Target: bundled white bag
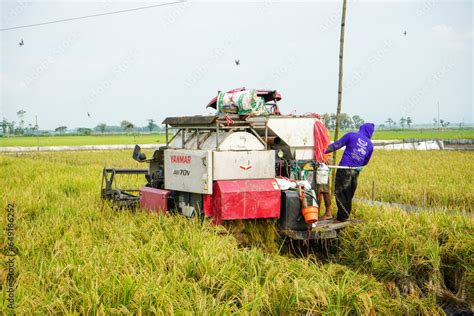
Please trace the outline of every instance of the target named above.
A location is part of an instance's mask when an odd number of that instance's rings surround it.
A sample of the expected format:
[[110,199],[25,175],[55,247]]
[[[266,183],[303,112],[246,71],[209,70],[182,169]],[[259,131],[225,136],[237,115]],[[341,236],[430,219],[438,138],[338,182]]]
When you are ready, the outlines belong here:
[[217,99],[217,108],[219,112],[228,113],[237,113],[240,115],[248,114],[246,115],[260,115],[267,114],[268,112],[265,106],[265,102],[263,98],[257,95],[257,90],[253,89],[231,93],[219,92]]

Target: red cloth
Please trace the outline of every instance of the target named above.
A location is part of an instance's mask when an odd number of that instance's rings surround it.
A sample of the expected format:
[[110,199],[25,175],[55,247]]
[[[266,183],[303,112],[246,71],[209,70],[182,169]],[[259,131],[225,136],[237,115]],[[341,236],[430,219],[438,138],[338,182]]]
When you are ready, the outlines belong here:
[[325,152],[330,143],[330,135],[328,130],[323,123],[319,121],[315,121],[314,128],[314,158],[318,163],[326,162],[330,158],[330,154],[325,154]]

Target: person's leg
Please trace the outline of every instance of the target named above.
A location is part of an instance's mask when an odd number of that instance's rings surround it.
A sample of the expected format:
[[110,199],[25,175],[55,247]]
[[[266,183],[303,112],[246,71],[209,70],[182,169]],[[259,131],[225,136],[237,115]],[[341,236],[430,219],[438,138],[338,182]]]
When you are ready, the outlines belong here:
[[344,211],[342,212],[340,217],[339,214],[339,208],[338,213],[337,221],[342,222],[346,221],[349,217],[352,209],[352,200],[354,196],[357,186],[357,181],[359,172],[354,170],[347,170],[347,174],[345,178],[345,189],[343,193],[343,197],[341,203],[343,206]]
[[350,184],[348,192],[349,196],[347,197],[349,198],[348,202],[348,206],[349,214],[351,213],[352,209],[352,201],[355,194],[358,182],[358,178],[359,172],[355,170],[349,170],[351,171]]
[[338,212],[343,208],[341,201],[342,195],[342,190],[343,180],[342,171],[344,170],[338,170],[336,171],[335,182],[335,187],[334,192],[336,203],[337,208]]
[[343,169],[339,169],[336,174],[335,190],[335,194],[336,202],[338,210],[337,217],[337,221],[343,222],[349,217],[350,211],[350,194],[351,178],[348,170]]
[[326,212],[327,215],[328,213],[331,218],[332,216],[332,197],[330,192],[327,192],[323,194],[325,206]]
[[326,220],[331,219],[333,218],[332,209],[332,205],[331,196],[330,192],[322,192],[321,194],[323,198],[325,207],[325,213],[321,218],[320,216],[320,220]]
[[320,213],[322,213],[322,205],[324,202],[325,210],[324,215],[319,218],[321,220],[325,220],[330,219],[334,216],[332,215],[331,200],[331,191],[330,187],[328,182],[328,184],[319,184],[318,187],[318,198],[320,209]]

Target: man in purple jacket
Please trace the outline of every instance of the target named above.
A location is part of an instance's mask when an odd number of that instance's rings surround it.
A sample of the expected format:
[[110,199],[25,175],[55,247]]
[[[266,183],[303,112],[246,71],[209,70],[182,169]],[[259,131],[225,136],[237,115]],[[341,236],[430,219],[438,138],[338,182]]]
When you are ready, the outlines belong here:
[[351,167],[351,169],[338,169],[336,174],[335,187],[335,196],[338,209],[337,218],[335,222],[343,222],[348,219],[352,208],[352,200],[356,190],[358,176],[362,166],[366,166],[371,157],[373,150],[373,146],[371,139],[374,132],[374,124],[370,123],[365,123],[360,128],[358,132],[351,132],[346,134],[341,138],[328,146],[326,153],[331,153],[345,146],[346,147],[341,160],[339,166]]

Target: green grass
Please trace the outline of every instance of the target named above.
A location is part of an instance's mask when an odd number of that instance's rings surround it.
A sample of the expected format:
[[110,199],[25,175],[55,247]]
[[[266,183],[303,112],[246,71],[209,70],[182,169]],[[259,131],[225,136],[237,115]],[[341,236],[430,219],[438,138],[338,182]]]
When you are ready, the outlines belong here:
[[[30,137],[20,136],[0,137],[0,147],[11,146],[67,146],[90,145],[132,144],[144,144],[165,143],[165,134],[157,134],[147,135],[103,135],[81,136],[52,136]],[[412,130],[376,130],[373,137],[374,140],[392,140],[412,138],[433,138],[452,139],[459,138],[474,139],[474,129],[457,129],[435,130],[428,129]],[[344,134],[348,131],[341,131],[341,138]],[[332,140],[334,136],[334,132],[331,133]]]
[[[440,130],[434,129],[408,129],[386,130],[377,129],[377,126],[372,138],[374,140],[398,140],[418,138],[425,138],[432,139],[430,138],[441,139],[474,139],[474,128],[458,129],[444,129]],[[349,131],[341,131],[340,133],[341,137]],[[335,139],[334,138],[334,131],[331,132],[331,140]]]
[[0,137],[0,147],[13,146],[69,146],[92,145],[103,145],[126,144],[148,144],[165,143],[165,134],[145,134],[143,135],[100,135],[78,136],[52,136],[30,137],[20,136],[4,137]]
[[[346,232],[341,244],[340,263],[322,263],[282,256],[257,247],[241,248],[235,237],[223,228],[177,216],[158,216],[141,212],[134,214],[103,208],[99,198],[101,170],[102,166],[135,167],[140,165],[131,159],[129,151],[91,152],[35,153],[15,155],[0,155],[0,187],[9,189],[0,196],[2,207],[15,202],[16,244],[19,250],[15,268],[17,278],[16,303],[18,314],[76,313],[85,314],[105,313],[226,314],[230,313],[351,315],[356,314],[442,314],[437,302],[437,292],[453,295],[448,287],[439,281],[451,273],[464,281],[463,286],[472,285],[473,257],[472,248],[473,222],[464,217],[441,214],[435,216],[408,214],[392,208],[357,208],[354,215],[366,221]],[[7,313],[4,257],[1,276],[0,311]],[[398,282],[408,276],[417,286],[413,292],[407,292]],[[471,300],[472,293],[463,288],[467,301]],[[0,222],[5,228],[6,216],[1,216]],[[439,272],[431,280],[425,275]],[[1,238],[5,240],[5,231],[1,230]],[[135,178],[133,182],[140,183],[143,179]]]
[[474,176],[474,152],[450,151],[391,151],[375,150],[369,164],[364,168],[359,177],[359,182],[356,197],[370,199],[372,194],[372,183],[375,183],[375,200],[403,203],[434,208],[447,208],[451,210],[464,210],[472,212],[474,208],[474,191],[472,187]]

